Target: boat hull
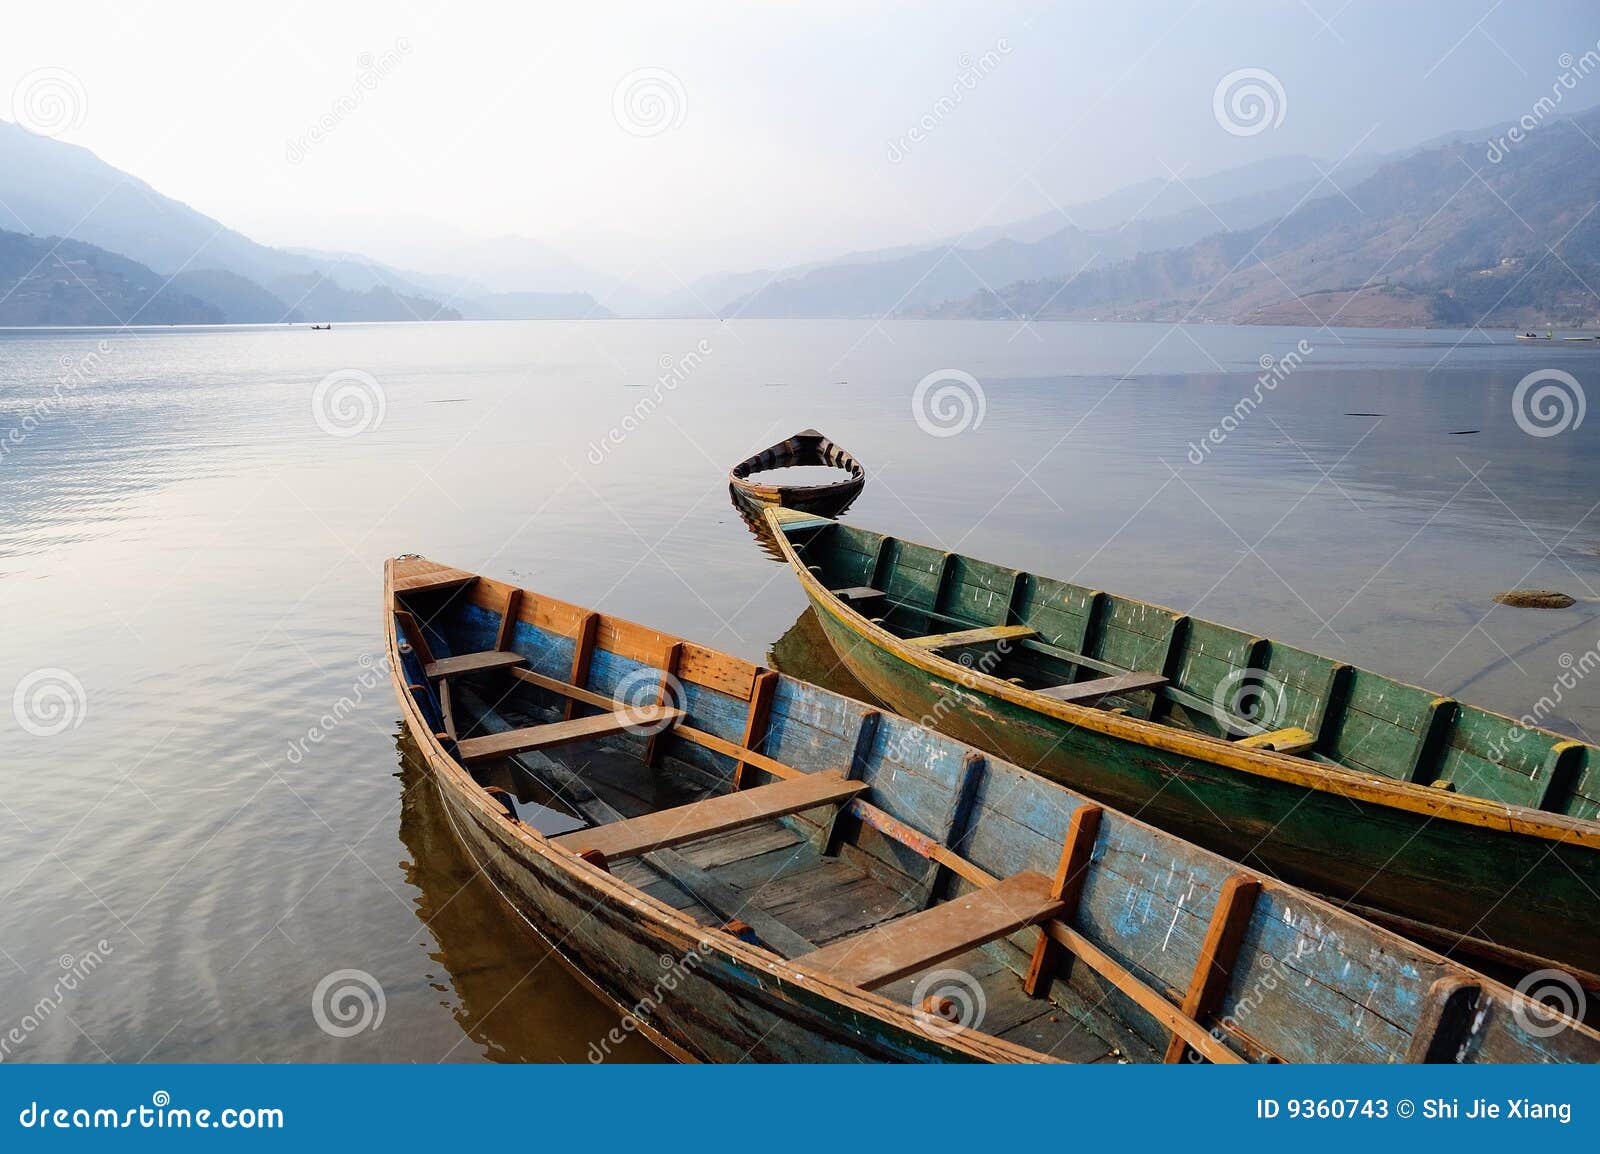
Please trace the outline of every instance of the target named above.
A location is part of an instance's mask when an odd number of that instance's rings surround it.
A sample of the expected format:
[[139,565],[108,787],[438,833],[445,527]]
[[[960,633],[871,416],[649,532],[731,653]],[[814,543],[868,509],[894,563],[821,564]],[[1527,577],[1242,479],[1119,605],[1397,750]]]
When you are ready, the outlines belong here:
[[[971,1057],[845,1009],[783,981],[781,977],[746,966],[665,922],[658,922],[586,886],[581,878],[520,844],[503,840],[474,803],[462,798],[449,782],[435,774],[455,835],[509,905],[532,926],[570,968],[623,1015],[623,1029],[638,1028],[678,1059],[717,1062],[885,1062],[972,1061]],[[610,1051],[606,1037],[596,1038],[589,1054],[597,1060]]]
[[850,612],[808,586],[806,592],[829,640],[850,673],[892,709],[1245,864],[1265,869],[1291,883],[1457,934],[1488,941],[1591,973],[1600,972],[1600,937],[1592,929],[1600,883],[1600,853],[1587,848],[1478,825],[1464,824],[1231,768],[1076,725],[987,693],[981,686],[932,673],[873,641]]

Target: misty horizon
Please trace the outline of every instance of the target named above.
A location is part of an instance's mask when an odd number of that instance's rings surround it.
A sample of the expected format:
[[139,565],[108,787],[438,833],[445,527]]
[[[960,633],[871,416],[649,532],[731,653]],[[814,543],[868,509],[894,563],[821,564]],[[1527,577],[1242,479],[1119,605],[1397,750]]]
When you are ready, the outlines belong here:
[[[1574,4],[1530,22],[1500,5],[1317,8],[1188,4],[1148,6],[1135,15],[1093,7],[924,8],[895,5],[863,12],[764,9],[689,20],[638,9],[630,15],[498,14],[493,37],[469,20],[438,21],[416,6],[315,14],[315,34],[298,30],[294,9],[267,14],[248,45],[175,12],[146,13],[135,21],[111,7],[89,22],[45,10],[16,15],[17,33],[0,51],[0,87],[12,92],[12,118],[76,145],[255,240],[284,248],[360,253],[399,267],[429,268],[434,255],[460,244],[522,238],[546,247],[553,266],[572,265],[572,290],[619,278],[664,293],[711,274],[783,268],[903,246],[956,243],[1038,217],[1073,225],[1072,208],[1149,181],[1180,189],[1208,176],[1279,158],[1308,157],[1328,176],[1320,195],[1338,194],[1342,166],[1523,118],[1596,43]],[[1574,86],[1558,115],[1595,105],[1600,96]],[[1385,84],[1348,85],[1355,62]],[[1230,126],[1227,115],[1251,116],[1264,98],[1266,120]]]

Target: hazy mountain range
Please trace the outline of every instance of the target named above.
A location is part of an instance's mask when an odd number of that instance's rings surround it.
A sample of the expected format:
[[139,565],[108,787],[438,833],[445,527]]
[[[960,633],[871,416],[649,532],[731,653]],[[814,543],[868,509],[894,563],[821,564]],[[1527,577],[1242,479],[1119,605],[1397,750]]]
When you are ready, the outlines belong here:
[[1429,148],[1383,165],[1362,182],[1345,185],[1342,193],[1309,201],[1280,219],[1238,231],[1217,233],[1188,246],[1145,254],[1082,274],[1026,280],[923,310],[924,315],[951,317],[1043,317],[1356,325],[1579,325],[1600,321],[1594,285],[1600,285],[1600,153],[1600,109],[1547,125],[1491,163],[1482,140]]
[[1128,186],[1097,200],[956,237],[849,254],[800,266],[717,273],[663,296],[608,277],[542,242],[523,237],[479,238],[427,221],[348,221],[352,251],[264,246],[107,164],[88,151],[0,122],[0,324],[257,323],[324,321],[590,318],[616,316],[850,317],[904,315],[983,318],[1042,317],[1391,325],[1585,323],[1596,318],[1596,298],[1585,286],[1600,283],[1600,220],[1589,216],[1600,198],[1600,110],[1547,124],[1492,164],[1484,154],[1493,129],[1454,134],[1396,155],[1353,157],[1338,165],[1284,156],[1196,178],[1180,173]]

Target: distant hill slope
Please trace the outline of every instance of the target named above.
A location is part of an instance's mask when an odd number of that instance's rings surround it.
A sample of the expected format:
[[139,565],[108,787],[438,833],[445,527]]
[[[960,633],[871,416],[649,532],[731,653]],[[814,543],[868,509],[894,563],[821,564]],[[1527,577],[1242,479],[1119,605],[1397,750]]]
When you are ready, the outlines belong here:
[[[0,229],[42,237],[62,235],[123,256],[166,277],[177,273],[188,293],[218,292],[211,306],[232,321],[292,319],[304,277],[323,278],[315,294],[315,311],[299,308],[307,320],[412,320],[418,315],[457,320],[459,315],[426,298],[414,299],[404,284],[373,292],[370,278],[346,286],[339,262],[322,262],[260,244],[108,164],[87,149],[30,133],[14,124],[0,120]],[[281,299],[290,294],[283,310],[274,315],[263,294]],[[194,275],[221,271],[232,277]],[[239,278],[254,283],[254,290],[239,283]]]
[[34,237],[0,230],[0,326],[41,325],[210,324],[224,321],[221,310],[170,285],[163,288],[166,278],[142,264],[84,242]]
[[[955,247],[950,243],[864,254],[761,277],[755,290],[728,302],[720,312],[748,317],[866,316],[918,310],[1018,281],[1070,275],[1083,269],[1103,267],[1142,253],[1190,244],[1222,228],[1242,231],[1277,218],[1318,192],[1321,173],[1316,162],[1301,156],[1264,161],[1200,178],[1144,181],[1097,200],[997,228],[978,230]],[[1358,180],[1377,168],[1376,160],[1352,160],[1340,169],[1340,180]]]
[[181,272],[173,277],[168,291],[183,293],[206,302],[220,311],[225,322],[233,324],[261,324],[299,322],[306,319],[301,311],[291,307],[281,298],[250,279],[223,270],[207,269]]
[[1363,182],[1306,204],[1280,221],[1240,232],[1218,233],[1188,246],[1146,254],[1072,278],[1056,276],[1014,283],[919,313],[947,317],[1035,316],[1277,323],[1567,325],[1600,322],[1600,303],[1588,286],[1600,284],[1600,156],[1591,139],[1600,131],[1600,109],[1542,127],[1495,164],[1487,161],[1485,141],[1451,143],[1388,163]]

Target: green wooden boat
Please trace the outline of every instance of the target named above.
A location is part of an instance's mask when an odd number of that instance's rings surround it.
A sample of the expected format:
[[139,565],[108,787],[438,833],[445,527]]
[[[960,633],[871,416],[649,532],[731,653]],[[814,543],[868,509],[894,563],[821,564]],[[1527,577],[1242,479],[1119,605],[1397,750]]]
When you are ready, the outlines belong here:
[[836,652],[855,677],[895,710],[1096,797],[1233,858],[1340,900],[1364,915],[1452,952],[1525,972],[1559,964],[1592,989],[1600,980],[1600,749],[1301,649],[1140,601],[919,545],[782,507],[765,514]]

